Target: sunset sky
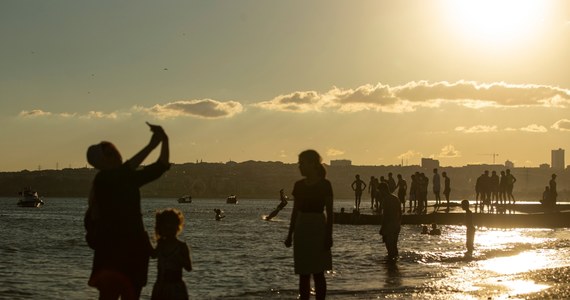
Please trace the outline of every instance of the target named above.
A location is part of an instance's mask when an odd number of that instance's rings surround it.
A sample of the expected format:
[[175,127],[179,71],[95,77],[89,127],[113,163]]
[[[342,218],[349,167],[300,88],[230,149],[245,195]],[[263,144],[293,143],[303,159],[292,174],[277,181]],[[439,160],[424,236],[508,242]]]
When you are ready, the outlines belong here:
[[144,121],[161,124],[170,136],[172,162],[179,163],[201,161],[218,162],[250,160],[296,162],[298,152],[311,147],[321,153],[326,164],[332,159],[350,159],[356,165],[419,164],[421,157],[433,157],[444,167],[493,162],[493,152],[498,164],[510,159],[518,167],[550,163],[550,150],[562,148],[570,152],[570,1],[475,0],[423,1],[334,1],[153,1],[145,0],[107,1],[29,1],[9,0],[0,2],[0,129],[1,147],[0,172],[86,166],[85,148],[102,140],[112,141],[127,158],[145,145],[151,135]]

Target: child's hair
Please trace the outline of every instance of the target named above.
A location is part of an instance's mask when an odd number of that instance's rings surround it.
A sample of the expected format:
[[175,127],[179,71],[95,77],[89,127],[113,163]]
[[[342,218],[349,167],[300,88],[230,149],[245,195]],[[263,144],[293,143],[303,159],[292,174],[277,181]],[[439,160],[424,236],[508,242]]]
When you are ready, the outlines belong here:
[[461,207],[465,209],[469,208],[469,201],[465,199],[461,201]]
[[175,237],[179,234],[183,227],[184,223],[184,218],[183,213],[176,209],[170,208],[162,211],[158,211],[156,214],[155,229],[155,236],[157,241],[164,238],[171,237]]

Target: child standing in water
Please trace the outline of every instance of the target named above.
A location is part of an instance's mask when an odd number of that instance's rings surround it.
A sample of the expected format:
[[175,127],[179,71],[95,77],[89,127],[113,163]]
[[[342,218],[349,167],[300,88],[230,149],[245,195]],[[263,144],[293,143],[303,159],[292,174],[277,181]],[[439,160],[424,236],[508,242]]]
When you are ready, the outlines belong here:
[[188,271],[192,271],[192,266],[189,249],[186,243],[176,239],[183,227],[184,217],[180,211],[175,209],[167,209],[156,214],[155,233],[157,242],[157,246],[152,253],[152,257],[158,259],[157,266],[157,279],[153,288],[151,299],[155,300],[162,299],[188,299],[187,287],[182,279],[182,269]]
[[473,223],[473,219],[471,210],[469,208],[469,201],[467,200],[462,200],[461,205],[462,209],[465,210],[466,214],[465,224],[466,226],[466,246],[467,250],[464,257],[468,258],[472,257],[472,255],[474,248],[474,243],[475,227]]

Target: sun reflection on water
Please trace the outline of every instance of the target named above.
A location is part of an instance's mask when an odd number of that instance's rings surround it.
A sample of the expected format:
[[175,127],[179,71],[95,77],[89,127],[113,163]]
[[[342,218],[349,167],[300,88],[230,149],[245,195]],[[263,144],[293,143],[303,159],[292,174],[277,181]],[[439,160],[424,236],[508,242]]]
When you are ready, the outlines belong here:
[[479,262],[481,269],[495,272],[499,274],[513,274],[532,271],[544,268],[549,266],[552,264],[547,255],[540,255],[546,253],[538,253],[534,252],[525,252],[513,256],[493,258]]

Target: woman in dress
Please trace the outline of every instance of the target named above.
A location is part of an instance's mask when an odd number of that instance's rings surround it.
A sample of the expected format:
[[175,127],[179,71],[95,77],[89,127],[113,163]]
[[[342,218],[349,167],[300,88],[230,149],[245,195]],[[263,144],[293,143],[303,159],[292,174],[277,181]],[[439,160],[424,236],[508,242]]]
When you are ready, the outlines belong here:
[[326,299],[326,281],[324,272],[332,269],[332,260],[331,249],[333,242],[332,238],[333,220],[333,195],[331,183],[326,178],[326,172],[319,154],[313,150],[307,150],[299,154],[299,165],[300,173],[305,178],[296,182],[293,189],[294,203],[288,235],[285,241],[287,247],[294,246],[294,265],[295,273],[299,275],[299,287],[300,299],[310,299],[310,279],[312,274],[315,287],[316,299]]

